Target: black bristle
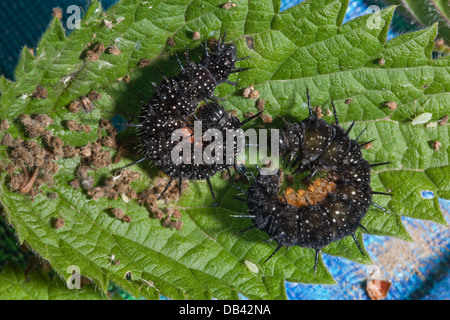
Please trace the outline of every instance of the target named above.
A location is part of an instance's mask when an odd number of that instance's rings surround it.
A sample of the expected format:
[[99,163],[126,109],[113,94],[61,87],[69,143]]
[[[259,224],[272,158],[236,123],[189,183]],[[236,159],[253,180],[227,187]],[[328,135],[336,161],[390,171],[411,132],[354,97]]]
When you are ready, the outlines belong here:
[[277,251],[283,246],[279,244],[276,248],[271,254],[263,263],[265,263],[274,256]]

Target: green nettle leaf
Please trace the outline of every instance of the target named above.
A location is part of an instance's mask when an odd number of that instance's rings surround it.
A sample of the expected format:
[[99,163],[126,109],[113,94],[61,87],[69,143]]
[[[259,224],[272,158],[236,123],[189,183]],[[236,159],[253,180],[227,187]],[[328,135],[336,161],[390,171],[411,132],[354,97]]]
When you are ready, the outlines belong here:
[[[378,13],[379,24],[373,28],[373,15],[363,16],[342,25],[348,0],[309,0],[279,14],[279,0],[237,1],[228,10],[220,0],[158,1],[123,0],[104,13],[97,1],[93,1],[79,28],[66,37],[59,21],[53,20],[33,56],[24,48],[16,72],[15,82],[0,78],[0,119],[9,119],[10,128],[0,133],[35,141],[46,149],[45,141],[30,138],[18,118],[22,114],[48,114],[55,122],[45,129],[69,146],[81,147],[106,135],[99,119],[111,119],[115,115],[139,114],[143,97],[150,97],[153,91],[150,81],[160,82],[163,74],[174,75],[179,69],[174,53],[180,56],[189,48],[191,59],[198,59],[204,38],[218,37],[227,30],[227,41],[236,43],[239,57],[252,56],[238,65],[251,68],[229,78],[244,87],[253,85],[265,102],[265,110],[273,119],[273,127],[282,127],[281,115],[290,120],[302,120],[307,116],[306,87],[310,90],[313,106],[321,106],[325,120],[333,122],[330,100],[334,100],[341,125],[346,128],[356,119],[352,139],[367,128],[360,141],[376,140],[362,154],[371,163],[390,162],[387,166],[374,167],[371,186],[374,190],[393,193],[392,197],[374,195],[374,202],[387,208],[391,214],[372,208],[362,222],[371,234],[390,236],[412,241],[401,221],[401,215],[446,224],[436,199],[423,199],[421,190],[429,190],[440,197],[449,198],[449,126],[442,120],[450,111],[450,57],[431,58],[437,25],[386,42],[387,31],[395,8],[390,7]],[[251,299],[286,299],[284,280],[306,283],[333,284],[334,280],[321,259],[314,277],[314,250],[297,247],[282,249],[264,264],[277,243],[265,242],[267,235],[257,229],[235,235],[251,224],[250,219],[230,217],[247,212],[247,206],[229,196],[238,193],[219,173],[211,180],[217,197],[214,201],[205,182],[190,182],[179,201],[159,204],[181,210],[183,226],[179,231],[162,226],[160,220],[153,218],[149,208],[132,199],[94,199],[81,188],[75,189],[69,184],[76,176],[81,159],[58,157],[59,171],[54,175],[52,184],[44,183],[34,197],[11,190],[11,176],[6,172],[1,173],[0,198],[7,220],[14,226],[20,242],[25,243],[49,263],[60,276],[67,278],[67,266],[75,265],[105,293],[111,281],[136,296],[155,300],[160,294],[175,299],[236,299],[241,294]],[[228,99],[222,103],[244,120],[244,113],[256,112],[256,100],[243,98],[242,90],[224,83],[216,89],[216,96]],[[370,263],[370,251],[363,257],[350,237],[326,247],[323,252],[363,263]],[[128,152],[119,162],[88,172],[98,186],[114,175],[117,168],[139,159],[138,153]],[[137,193],[152,186],[159,173],[148,165],[138,165],[131,168],[142,175],[131,184]],[[101,94],[92,112],[71,113],[67,105],[93,91]],[[88,49],[101,43],[107,48],[115,45],[121,54],[114,54],[108,49],[96,59],[88,59]],[[68,119],[91,126],[91,132],[67,130]],[[122,209],[132,220],[128,223],[113,217],[112,208]],[[7,165],[12,151],[3,145],[0,149],[0,159]],[[38,84],[47,90],[47,99],[32,97]],[[427,112],[432,115],[428,123],[411,124],[413,120]],[[117,136],[117,140],[133,137],[135,131],[128,129]],[[64,226],[55,228],[54,220],[64,218]],[[257,274],[248,268],[248,261],[259,267]],[[192,40],[194,30],[200,32],[201,40]],[[114,156],[118,150],[108,147],[102,147]],[[12,271],[6,271],[1,277],[8,279]],[[59,195],[49,199],[48,193]],[[358,231],[360,241],[364,234]]]
[[0,296],[2,299],[21,300],[57,300],[61,299],[68,300],[78,299],[87,300],[108,300],[107,295],[97,290],[91,285],[85,285],[80,289],[69,289],[65,282],[61,280],[58,276],[51,277],[41,269],[34,269],[26,276],[17,264],[7,264],[0,274]]
[[423,26],[427,26],[439,21],[439,36],[445,39],[448,44],[450,40],[450,3],[446,0],[381,0],[388,4],[398,5],[402,13],[410,17],[415,22]]

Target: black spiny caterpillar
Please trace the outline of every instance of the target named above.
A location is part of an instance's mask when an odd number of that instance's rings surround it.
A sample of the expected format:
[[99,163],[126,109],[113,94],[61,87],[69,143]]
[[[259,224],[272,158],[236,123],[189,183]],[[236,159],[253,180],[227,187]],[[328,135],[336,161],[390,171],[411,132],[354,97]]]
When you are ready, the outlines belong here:
[[334,105],[333,106],[336,123],[331,125],[313,113],[308,92],[309,117],[298,123],[288,123],[280,135],[280,156],[294,175],[309,172],[303,182],[310,187],[306,190],[296,190],[288,188],[280,195],[281,171],[274,175],[258,175],[247,191],[240,189],[246,196],[249,209],[249,214],[241,217],[252,217],[253,224],[243,231],[256,228],[266,232],[270,238],[278,243],[278,247],[266,260],[270,259],[281,247],[297,246],[313,248],[316,254],[314,273],[316,272],[318,257],[322,248],[347,236],[352,236],[363,256],[363,251],[355,235],[357,228],[366,229],[360,224],[371,204],[381,209],[387,211],[371,201],[373,194],[389,194],[372,191],[370,184],[370,175],[371,167],[388,163],[370,164],[362,157],[361,148],[365,144],[358,144],[359,135],[354,141],[347,136],[354,125],[354,121],[348,130],[344,130],[339,124]]
[[178,119],[183,120],[195,111],[199,102],[209,99],[217,99],[214,95],[215,88],[219,85],[225,82],[235,85],[235,83],[228,80],[230,74],[246,70],[245,68],[235,68],[236,62],[249,57],[237,58],[236,47],[233,43],[225,43],[226,32],[221,40],[213,42],[211,50],[209,52],[205,42],[205,51],[199,63],[190,61],[187,55],[188,62],[184,67],[178,59],[181,70],[179,74],[170,78],[164,78],[162,83],[156,87],[155,93],[148,103],[142,108],[142,114],[146,113],[147,108],[151,107],[157,114],[166,119]]
[[[195,164],[195,145],[199,143],[202,154],[210,143],[201,141],[197,142],[192,131],[194,119],[202,123],[202,137],[208,129],[214,129],[219,131],[222,137],[225,137],[228,129],[235,130],[240,128],[246,121],[241,122],[238,118],[231,114],[226,112],[222,106],[216,102],[208,102],[197,109],[195,113],[189,116],[186,122],[179,120],[162,120],[158,115],[153,112],[149,113],[143,122],[144,128],[141,132],[141,139],[144,144],[143,150],[145,159],[149,159],[162,171],[171,178],[168,185],[175,179],[179,179],[179,186],[181,186],[182,179],[197,180],[206,180],[210,188],[213,198],[214,194],[209,179],[219,171],[228,170],[233,164],[239,154],[243,150],[243,145],[238,145],[236,138],[233,142],[233,145],[228,145],[224,139],[220,154],[213,154],[214,159],[203,159],[202,163]],[[173,131],[178,129],[191,145],[190,152],[191,163],[174,163],[172,157],[172,151],[181,145],[180,140],[172,141],[171,136]],[[227,159],[227,150],[231,147],[232,160]],[[243,138],[238,136],[237,139]]]
[[[236,62],[247,58],[237,58],[236,47],[233,43],[225,43],[226,34],[218,41],[213,42],[209,51],[205,42],[205,51],[199,63],[189,61],[183,66],[177,57],[181,69],[180,73],[170,78],[164,77],[163,81],[156,89],[150,101],[143,106],[139,119],[139,124],[130,124],[128,125],[138,127],[144,158],[127,165],[130,166],[145,160],[150,160],[162,171],[169,176],[170,180],[165,189],[160,196],[161,197],[175,178],[179,181],[180,191],[182,179],[201,180],[207,180],[213,199],[214,195],[209,179],[217,172],[227,169],[235,163],[223,160],[220,164],[194,163],[174,163],[171,157],[171,152],[178,143],[171,141],[171,134],[179,128],[184,133],[186,138],[194,134],[194,121],[202,122],[202,133],[209,129],[217,129],[224,137],[227,129],[238,129],[245,123],[255,118],[258,114],[242,122],[232,115],[227,113],[221,105],[216,102],[208,102],[208,100],[221,100],[214,96],[216,86],[225,82],[233,85],[237,84],[228,80],[230,74],[246,70],[245,68],[236,68]],[[235,160],[239,151],[235,139],[234,146],[223,145],[223,155],[226,155],[227,148],[233,148]],[[197,109],[198,104],[204,100],[206,104]],[[208,145],[202,142],[201,149],[204,150]],[[194,147],[192,153],[191,159],[194,160]]]

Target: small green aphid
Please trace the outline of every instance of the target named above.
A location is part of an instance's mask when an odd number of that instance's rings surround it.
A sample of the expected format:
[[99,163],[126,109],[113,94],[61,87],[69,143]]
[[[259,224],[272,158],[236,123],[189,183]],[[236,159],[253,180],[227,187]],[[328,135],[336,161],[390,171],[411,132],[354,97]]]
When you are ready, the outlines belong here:
[[249,271],[253,273],[253,274],[257,274],[259,271],[259,269],[257,265],[252,262],[248,260],[244,260],[245,267],[246,266],[249,270]]
[[432,113],[423,113],[419,115],[412,120],[412,125],[414,125],[426,123],[431,120],[432,116]]

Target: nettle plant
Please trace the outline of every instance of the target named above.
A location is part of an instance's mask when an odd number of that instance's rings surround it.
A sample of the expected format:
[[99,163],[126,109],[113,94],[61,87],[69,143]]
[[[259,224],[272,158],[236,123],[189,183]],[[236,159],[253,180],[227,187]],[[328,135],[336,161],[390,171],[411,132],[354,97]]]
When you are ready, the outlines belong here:
[[447,44],[450,40],[450,3],[445,0],[376,0],[376,2],[380,2],[389,5],[398,5],[401,13],[409,18],[415,24],[421,26],[426,26],[438,22],[439,24],[438,37],[444,39]]
[[[13,81],[0,78],[1,164],[0,200],[6,219],[16,230],[18,240],[50,264],[56,274],[65,279],[69,278],[68,267],[76,265],[83,276],[105,293],[110,283],[115,283],[135,296],[156,299],[161,295],[176,299],[232,299],[241,294],[252,299],[286,299],[284,281],[332,285],[334,280],[319,257],[315,271],[315,250],[296,246],[281,249],[264,263],[278,245],[274,242],[264,242],[268,235],[257,229],[236,235],[251,224],[250,219],[237,219],[231,216],[247,214],[247,203],[232,200],[238,192],[230,182],[238,179],[217,174],[210,180],[216,196],[213,200],[206,181],[184,183],[181,198],[174,182],[162,199],[157,199],[168,180],[147,161],[118,172],[119,168],[139,159],[139,138],[132,127],[118,133],[113,124],[118,114],[132,121],[156,89],[151,84],[181,72],[175,53],[184,64],[186,48],[194,62],[204,52],[203,43],[227,33],[227,42],[236,44],[238,57],[252,57],[237,63],[237,67],[250,69],[230,76],[241,88],[224,83],[216,88],[214,95],[227,100],[219,102],[242,121],[264,105],[264,117],[246,125],[256,127],[283,128],[282,118],[298,123],[309,115],[305,88],[309,88],[312,107],[320,107],[324,121],[335,122],[330,101],[334,102],[340,125],[346,130],[356,120],[349,134],[352,140],[366,128],[362,143],[375,138],[363,151],[363,157],[371,163],[391,163],[372,169],[371,189],[393,194],[389,197],[375,194],[372,200],[392,213],[371,207],[356,234],[361,249],[350,236],[327,245],[321,252],[371,265],[370,254],[363,249],[363,232],[412,241],[401,220],[403,216],[446,224],[437,199],[423,199],[421,190],[429,190],[439,197],[450,199],[448,154],[449,132],[446,118],[450,101],[450,56],[431,59],[438,25],[385,41],[395,7],[389,7],[374,15],[363,16],[342,25],[348,0],[309,0],[279,14],[280,1],[198,1],[160,2],[123,0],[104,13],[98,1],[93,1],[77,29],[67,35],[56,17],[43,36],[34,54],[24,47]],[[14,286],[22,286],[24,280],[10,265],[1,275],[0,294],[7,295]],[[36,276],[35,286],[50,286],[39,297],[58,298],[59,292],[48,278]],[[248,190],[245,181],[235,183]],[[380,24],[373,28],[374,17]]]

